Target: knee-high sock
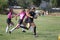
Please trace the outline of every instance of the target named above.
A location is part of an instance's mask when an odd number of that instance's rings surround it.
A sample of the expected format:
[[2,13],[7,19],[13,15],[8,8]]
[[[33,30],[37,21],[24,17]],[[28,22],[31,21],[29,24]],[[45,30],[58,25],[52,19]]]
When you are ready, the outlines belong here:
[[[15,27],[10,30],[11,32],[15,30],[17,28]],[[28,28],[23,26],[20,26],[20,27],[28,30]]]
[[17,28],[15,27],[10,30],[11,32],[15,30]]
[[36,25],[34,28],[34,35],[36,35]]
[[8,25],[6,28],[6,32],[8,32]]
[[20,27],[28,30],[28,28],[23,26],[20,26]]

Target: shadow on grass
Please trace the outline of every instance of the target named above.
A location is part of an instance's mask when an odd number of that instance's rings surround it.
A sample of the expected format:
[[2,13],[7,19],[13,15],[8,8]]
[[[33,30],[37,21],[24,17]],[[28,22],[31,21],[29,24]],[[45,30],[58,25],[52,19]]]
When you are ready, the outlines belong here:
[[0,34],[0,36],[3,36],[3,34]]
[[[51,38],[54,37],[52,38],[57,37],[57,34],[53,33],[48,33],[40,32],[42,33],[37,33],[38,37],[50,38]],[[31,35],[32,37],[33,33],[24,33],[24,35]]]

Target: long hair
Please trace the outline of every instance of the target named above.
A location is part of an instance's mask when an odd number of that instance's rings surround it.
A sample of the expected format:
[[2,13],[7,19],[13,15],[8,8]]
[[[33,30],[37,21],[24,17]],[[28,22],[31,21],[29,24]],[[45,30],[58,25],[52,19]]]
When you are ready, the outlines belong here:
[[12,15],[13,9],[9,9],[8,13],[8,15],[10,11]]
[[14,9],[9,9],[9,12],[12,12],[13,10]]

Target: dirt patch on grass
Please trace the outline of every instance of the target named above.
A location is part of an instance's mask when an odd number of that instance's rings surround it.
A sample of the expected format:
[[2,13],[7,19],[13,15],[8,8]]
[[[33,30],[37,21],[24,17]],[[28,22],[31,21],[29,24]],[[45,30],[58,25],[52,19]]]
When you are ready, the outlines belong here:
[[51,13],[48,15],[55,16],[60,16],[60,13]]

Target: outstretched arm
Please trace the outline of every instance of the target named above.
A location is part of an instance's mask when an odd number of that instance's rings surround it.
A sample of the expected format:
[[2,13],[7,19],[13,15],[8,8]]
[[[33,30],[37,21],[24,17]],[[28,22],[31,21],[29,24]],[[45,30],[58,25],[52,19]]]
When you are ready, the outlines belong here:
[[15,18],[16,17],[15,19],[17,20],[17,18],[19,15],[20,14],[16,14]]

